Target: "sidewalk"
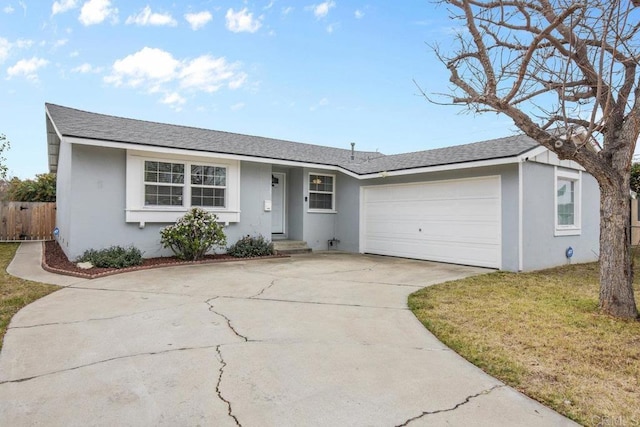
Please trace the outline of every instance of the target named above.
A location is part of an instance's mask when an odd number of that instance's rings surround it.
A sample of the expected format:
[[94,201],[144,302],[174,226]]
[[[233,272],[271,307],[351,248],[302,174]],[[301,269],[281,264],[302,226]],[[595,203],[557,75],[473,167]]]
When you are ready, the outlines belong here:
[[13,260],[7,268],[7,272],[13,276],[32,281],[57,285],[64,287],[80,283],[87,280],[82,278],[75,277],[56,274],[45,271],[41,266],[42,258],[43,242],[23,242],[18,249]]

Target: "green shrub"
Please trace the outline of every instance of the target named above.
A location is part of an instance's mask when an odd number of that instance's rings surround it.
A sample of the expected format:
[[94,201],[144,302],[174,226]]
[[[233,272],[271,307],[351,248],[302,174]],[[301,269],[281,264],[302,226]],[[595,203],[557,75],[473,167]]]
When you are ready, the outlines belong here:
[[272,242],[268,241],[261,235],[254,237],[247,235],[228,248],[227,253],[232,256],[241,258],[274,255],[274,246]]
[[128,248],[124,248],[119,246],[113,246],[109,248],[100,250],[88,249],[78,260],[78,262],[89,262],[96,267],[105,268],[125,268],[142,264],[142,254],[140,250],[132,246]]
[[160,231],[162,247],[171,249],[178,258],[186,260],[197,260],[203,257],[209,250],[215,246],[224,247],[226,244],[226,237],[223,230],[223,226],[217,222],[217,216],[206,211],[200,208],[193,208],[177,221],[175,225],[169,226],[164,228]]

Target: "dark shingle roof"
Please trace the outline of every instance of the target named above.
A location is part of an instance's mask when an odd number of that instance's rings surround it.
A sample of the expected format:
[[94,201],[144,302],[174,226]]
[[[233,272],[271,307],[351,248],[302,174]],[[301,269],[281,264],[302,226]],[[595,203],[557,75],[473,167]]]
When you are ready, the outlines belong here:
[[350,160],[351,150],[211,130],[124,118],[88,112],[52,104],[44,104],[52,121],[62,136],[73,137],[206,152],[240,155],[278,160],[284,160],[340,167],[358,174],[365,174],[494,159],[517,156],[537,146],[536,142],[526,136],[520,135],[482,142],[418,152],[386,156],[380,153],[356,151],[354,161]]

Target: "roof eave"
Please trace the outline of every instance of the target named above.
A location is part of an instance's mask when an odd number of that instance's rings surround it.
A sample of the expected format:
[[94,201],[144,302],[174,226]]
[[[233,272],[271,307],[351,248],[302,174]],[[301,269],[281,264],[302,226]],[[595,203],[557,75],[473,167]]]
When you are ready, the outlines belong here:
[[428,173],[455,170],[472,168],[496,166],[508,164],[515,164],[520,163],[519,156],[507,156],[509,157],[504,157],[453,163],[444,164],[421,167],[408,168],[386,171],[381,171],[363,174],[359,175],[359,178],[365,180],[393,176],[401,176]]

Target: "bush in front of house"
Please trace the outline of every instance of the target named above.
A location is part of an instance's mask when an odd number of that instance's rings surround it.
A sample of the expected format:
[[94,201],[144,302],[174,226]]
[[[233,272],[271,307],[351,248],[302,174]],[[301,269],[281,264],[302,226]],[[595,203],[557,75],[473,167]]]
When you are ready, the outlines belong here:
[[226,237],[223,230],[223,226],[217,222],[218,220],[217,216],[202,209],[197,207],[193,208],[177,221],[175,225],[169,226],[164,228],[160,231],[162,247],[171,249],[176,256],[181,259],[194,261],[200,259],[210,250],[215,246],[222,247],[226,246]]
[[275,253],[273,243],[267,240],[261,235],[256,236],[254,237],[247,235],[228,248],[227,253],[232,256],[242,258],[264,256],[272,255]]
[[103,268],[123,268],[140,265],[142,264],[142,252],[138,249],[132,246],[128,248],[124,248],[120,246],[112,246],[112,247],[100,250],[88,249],[78,260],[78,262],[90,262],[93,266]]

